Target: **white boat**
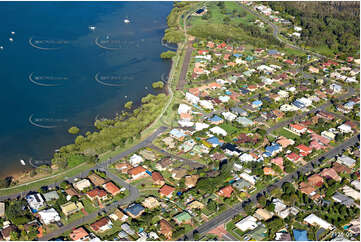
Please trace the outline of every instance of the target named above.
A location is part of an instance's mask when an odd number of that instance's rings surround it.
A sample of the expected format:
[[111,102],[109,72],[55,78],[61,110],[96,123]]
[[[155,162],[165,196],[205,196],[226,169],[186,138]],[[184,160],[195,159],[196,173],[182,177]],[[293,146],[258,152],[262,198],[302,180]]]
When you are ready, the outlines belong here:
[[20,162],[24,167],[26,165],[25,161],[21,159]]
[[130,20],[128,19],[124,19],[124,23],[129,24],[130,22]]
[[13,38],[9,38],[9,41],[12,42],[13,42]]
[[13,35],[15,35],[15,32],[13,31],[10,33]]
[[93,31],[94,30],[97,28],[94,26],[89,26],[89,29]]
[[5,48],[2,46],[0,46],[0,50],[3,50]]

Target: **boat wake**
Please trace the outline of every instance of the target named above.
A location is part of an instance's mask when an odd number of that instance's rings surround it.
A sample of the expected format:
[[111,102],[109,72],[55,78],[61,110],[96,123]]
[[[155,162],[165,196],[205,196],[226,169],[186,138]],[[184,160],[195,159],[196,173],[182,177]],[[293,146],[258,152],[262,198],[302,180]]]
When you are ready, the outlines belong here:
[[107,83],[100,80],[99,77],[99,73],[97,73],[94,78],[95,78],[96,82],[98,82],[100,84],[107,86],[113,87],[117,87],[124,86],[124,84],[123,84]]
[[99,43],[99,38],[98,36],[95,40],[95,44],[99,47],[107,50],[118,50],[122,48],[120,47],[107,47]]
[[33,43],[32,42],[32,36],[29,40],[29,44],[33,47],[41,50],[56,50],[62,48],[60,47],[56,47],[50,48],[40,47],[36,45]]
[[32,72],[28,77],[29,80],[36,85],[41,86],[52,87],[56,86],[60,86],[62,84],[50,84],[42,83],[35,81],[32,77],[34,73]]
[[33,119],[34,114],[31,114],[28,119],[29,123],[33,125],[34,126],[41,128],[52,129],[50,128],[55,128],[58,126],[52,125],[43,125],[35,123],[32,119]]

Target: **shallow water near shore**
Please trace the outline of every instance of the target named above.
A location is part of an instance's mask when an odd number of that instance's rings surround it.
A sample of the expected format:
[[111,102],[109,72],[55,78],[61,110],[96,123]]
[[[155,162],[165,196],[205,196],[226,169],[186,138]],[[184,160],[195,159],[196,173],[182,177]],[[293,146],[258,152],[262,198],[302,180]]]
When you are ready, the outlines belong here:
[[[122,110],[125,102],[130,101],[139,104],[140,98],[150,93],[158,93],[150,85],[168,74],[171,62],[160,60],[160,53],[168,49],[160,43],[166,27],[166,18],[172,7],[172,2],[72,2],[68,3],[62,2],[8,2],[0,4],[0,22],[3,23],[0,32],[0,66],[0,102],[2,113],[0,121],[0,176],[7,176],[25,169],[20,163],[20,159],[29,160],[49,160],[56,149],[73,141],[75,137],[67,133],[67,129],[74,125],[80,127],[82,133],[92,129],[95,118],[111,118]],[[129,19],[130,23],[125,23],[123,19]],[[93,25],[96,29],[88,28]]]

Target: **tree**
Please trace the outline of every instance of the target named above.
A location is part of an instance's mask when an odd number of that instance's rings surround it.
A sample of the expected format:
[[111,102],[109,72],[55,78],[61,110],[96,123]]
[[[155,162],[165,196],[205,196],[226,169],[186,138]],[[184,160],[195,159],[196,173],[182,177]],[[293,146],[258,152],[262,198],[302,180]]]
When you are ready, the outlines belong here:
[[80,129],[78,127],[74,126],[68,129],[68,131],[69,133],[74,135],[79,133]]
[[170,59],[176,55],[176,52],[168,50],[169,51],[162,52],[160,56],[162,59]]
[[161,81],[157,81],[159,82],[154,82],[153,81],[152,86],[155,90],[156,88],[161,89],[164,87],[164,83]]
[[127,109],[131,109],[133,104],[133,102],[132,101],[128,101],[128,102],[124,104],[124,107]]

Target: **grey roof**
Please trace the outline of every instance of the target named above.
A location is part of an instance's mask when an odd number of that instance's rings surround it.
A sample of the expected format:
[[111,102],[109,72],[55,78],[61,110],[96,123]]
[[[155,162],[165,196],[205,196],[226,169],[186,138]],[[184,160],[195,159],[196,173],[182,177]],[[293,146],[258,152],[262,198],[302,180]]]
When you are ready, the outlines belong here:
[[57,192],[56,191],[53,191],[43,194],[44,197],[47,202],[54,200],[60,199],[59,198],[59,196]]
[[251,186],[251,184],[245,180],[243,179],[239,179],[241,180],[238,180],[231,185],[238,190],[242,190]]
[[339,202],[344,205],[348,207],[352,206],[354,202],[355,201],[351,198],[341,193],[337,192],[331,197],[337,202]]
[[344,164],[350,167],[352,167],[355,163],[357,161],[347,156],[343,155],[340,157],[338,157],[338,161],[339,161]]

